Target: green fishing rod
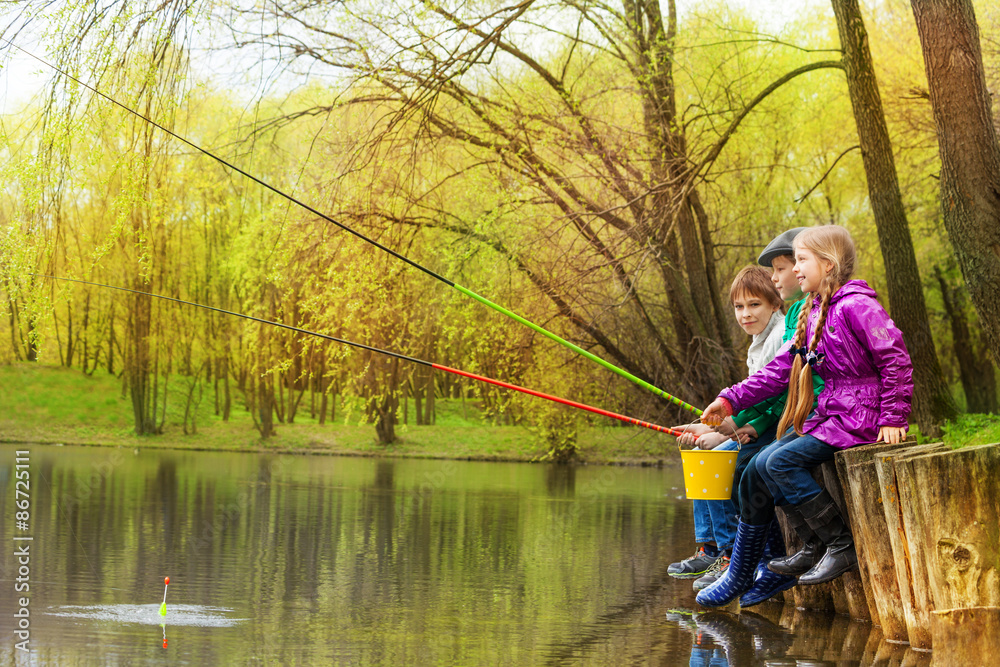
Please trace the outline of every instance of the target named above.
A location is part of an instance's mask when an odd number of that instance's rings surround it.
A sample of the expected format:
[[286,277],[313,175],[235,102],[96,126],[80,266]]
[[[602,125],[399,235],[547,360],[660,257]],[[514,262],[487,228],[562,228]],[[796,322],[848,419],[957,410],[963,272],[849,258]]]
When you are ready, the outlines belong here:
[[[655,424],[513,384],[384,349],[309,330],[280,322],[274,321],[216,307],[149,292],[77,279],[32,273],[26,275],[49,279],[75,283],[109,289],[150,297],[211,311],[281,328],[303,334],[320,338],[420,365],[526,394],[614,419],[636,426],[646,428],[677,437],[683,435],[684,431]],[[161,608],[161,615],[165,613],[165,589],[164,604]]]
[[15,44],[7,38],[1,38],[9,45],[104,99],[159,129],[168,135],[315,215],[426,274],[498,312],[503,314],[567,348],[692,413],[700,415],[702,411],[650,383],[545,329],[521,316],[462,286],[352,228],[222,158],[184,137],[165,127],[61,69]]

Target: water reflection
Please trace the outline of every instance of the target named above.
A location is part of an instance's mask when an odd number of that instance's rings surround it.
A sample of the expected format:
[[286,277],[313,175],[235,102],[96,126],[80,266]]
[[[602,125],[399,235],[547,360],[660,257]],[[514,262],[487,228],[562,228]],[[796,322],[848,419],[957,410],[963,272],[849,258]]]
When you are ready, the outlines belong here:
[[[0,664],[264,664],[609,665],[743,664],[897,664],[908,657],[863,625],[766,603],[735,618],[719,613],[670,619],[668,609],[696,609],[691,583],[666,576],[666,565],[689,555],[693,530],[689,503],[679,499],[680,470],[204,453],[31,446],[31,654],[26,659],[10,642],[0,643]],[[170,576],[170,609],[223,610],[233,624],[198,624],[125,622],[113,612],[159,607],[164,576]],[[10,546],[14,533],[13,451],[27,447],[0,446],[0,540]],[[0,636],[11,637],[16,602],[12,592],[17,566],[10,547],[0,553]],[[66,608],[91,610],[70,617]]]
[[852,621],[845,616],[811,612],[773,604],[766,604],[757,608],[761,613],[744,609],[738,614],[719,611],[697,611],[674,609],[666,613],[666,620],[689,633],[691,640],[690,667],[792,666],[901,665],[923,667],[930,665],[931,653],[912,650],[908,646],[886,642],[879,627]]

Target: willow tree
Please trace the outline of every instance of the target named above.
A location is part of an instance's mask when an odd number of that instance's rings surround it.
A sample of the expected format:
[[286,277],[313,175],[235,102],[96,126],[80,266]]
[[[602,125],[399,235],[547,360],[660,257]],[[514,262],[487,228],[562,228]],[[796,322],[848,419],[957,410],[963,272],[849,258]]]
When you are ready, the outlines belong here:
[[[619,4],[572,0],[501,5],[402,1],[387,5],[279,0],[245,11],[236,4],[123,0],[104,12],[95,12],[91,3],[68,3],[56,31],[65,31],[63,58],[71,63],[86,60],[93,81],[109,76],[132,53],[151,47],[161,75],[184,70],[163,55],[181,52],[191,33],[191,21],[210,7],[233,33],[231,41],[215,36],[214,46],[260,46],[289,70],[328,75],[344,92],[312,106],[299,108],[276,123],[353,109],[371,114],[370,127],[359,135],[354,170],[374,169],[369,199],[347,214],[380,232],[390,226],[406,226],[456,238],[495,252],[534,289],[519,295],[523,302],[545,300],[543,314],[561,333],[638,376],[696,402],[709,401],[720,387],[742,377],[717,274],[713,221],[704,201],[704,179],[744,119],[768,95],[804,72],[842,65],[839,61],[804,64],[747,93],[738,57],[720,52],[718,69],[705,80],[682,84],[680,27],[674,2],[624,0]],[[391,174],[379,173],[379,151],[395,143],[410,148],[411,166]],[[467,191],[470,173],[486,184],[474,205],[455,207],[453,195]],[[723,80],[712,96],[696,92]]]
[[[680,112],[675,68],[679,25],[674,2],[624,2],[618,5],[570,0],[493,5],[396,3],[390,12],[363,6],[280,0],[233,20],[237,43],[262,46],[291,70],[326,71],[346,82],[349,92],[329,103],[298,110],[289,118],[328,113],[354,105],[372,110],[383,121],[359,161],[370,160],[386,142],[411,141],[414,165],[431,153],[439,158],[436,178],[411,170],[395,180],[396,206],[372,198],[368,205],[384,223],[446,230],[496,251],[546,299],[567,335],[645,380],[674,388],[694,401],[708,401],[721,386],[741,378],[743,365],[734,357],[728,310],[722,305],[711,219],[701,197],[701,180],[746,114],[768,94],[801,73],[840,63],[815,63],[790,71],[733,111],[729,95],[688,116]],[[485,171],[492,185],[478,209],[457,210],[443,193],[475,171]],[[719,132],[713,127],[719,116],[727,118]],[[269,25],[266,34],[249,26]]]

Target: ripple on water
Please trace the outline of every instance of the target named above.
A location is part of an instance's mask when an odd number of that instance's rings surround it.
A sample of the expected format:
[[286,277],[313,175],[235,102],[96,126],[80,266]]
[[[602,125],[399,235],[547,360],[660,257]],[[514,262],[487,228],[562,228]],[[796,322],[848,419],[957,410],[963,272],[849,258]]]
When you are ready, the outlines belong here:
[[166,617],[159,614],[160,604],[133,605],[119,604],[117,605],[69,606],[50,607],[46,614],[59,617],[84,619],[115,623],[130,623],[148,625],[190,626],[201,627],[232,627],[247,619],[233,618],[226,615],[234,610],[226,608],[196,605],[168,605]]

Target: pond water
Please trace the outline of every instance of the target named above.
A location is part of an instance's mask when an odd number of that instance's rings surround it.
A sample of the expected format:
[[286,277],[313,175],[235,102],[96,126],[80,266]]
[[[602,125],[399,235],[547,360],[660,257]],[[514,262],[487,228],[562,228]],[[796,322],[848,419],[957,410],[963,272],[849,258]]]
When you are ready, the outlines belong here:
[[[77,665],[172,664],[533,665],[922,664],[927,656],[885,642],[874,626],[768,602],[736,616],[718,612],[701,615],[689,582],[668,578],[665,567],[693,551],[693,527],[678,468],[602,467],[166,451],[0,444],[0,664]],[[30,503],[27,531],[16,525],[16,451],[28,451]],[[17,550],[28,548],[29,592],[17,592],[19,569]],[[18,650],[15,632],[28,610],[29,652]],[[168,575],[167,615],[158,615]]]

